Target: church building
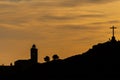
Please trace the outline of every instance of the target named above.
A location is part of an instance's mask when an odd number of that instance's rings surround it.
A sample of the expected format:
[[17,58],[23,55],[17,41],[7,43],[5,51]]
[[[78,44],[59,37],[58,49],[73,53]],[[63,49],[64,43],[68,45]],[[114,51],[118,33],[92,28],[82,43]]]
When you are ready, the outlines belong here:
[[25,68],[24,67],[30,66],[34,64],[38,63],[38,49],[37,49],[35,44],[33,44],[32,48],[30,50],[30,59],[26,60],[19,60],[15,61],[15,66],[21,67]]

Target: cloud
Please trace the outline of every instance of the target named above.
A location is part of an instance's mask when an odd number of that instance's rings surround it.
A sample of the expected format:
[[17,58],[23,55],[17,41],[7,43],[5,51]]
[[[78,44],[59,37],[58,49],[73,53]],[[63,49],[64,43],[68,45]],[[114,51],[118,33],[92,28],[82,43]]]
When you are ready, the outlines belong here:
[[76,16],[69,16],[65,15],[61,16],[49,15],[45,15],[41,17],[44,19],[57,20],[69,20],[77,18]]
[[[61,1],[60,5],[65,6],[78,6],[92,4],[97,4],[106,3],[113,2],[113,0],[65,0],[61,0]],[[116,0],[114,0],[114,1],[118,1]]]
[[58,7],[56,6],[63,7],[67,7],[78,6],[92,4],[96,4],[107,3],[115,1],[119,1],[117,0],[0,0],[0,2],[28,2],[26,3],[30,2],[31,5],[36,6],[55,6]]
[[[80,19],[85,19],[89,18],[87,19],[95,18],[99,18],[108,17],[104,14],[100,13],[95,13],[97,12],[93,13],[94,12],[84,14],[80,14],[76,12],[77,13],[72,15],[68,13],[65,13],[60,13],[56,15],[55,13],[51,14],[43,14],[37,18],[39,21],[47,21],[45,20],[52,21],[69,21],[73,20],[71,21],[79,19],[82,20]],[[63,11],[63,12],[65,11],[63,9]],[[61,11],[61,12],[62,12],[62,11]]]
[[89,18],[95,18],[98,17],[96,18],[101,17],[105,17],[105,15],[101,14],[88,14],[86,15],[81,15],[78,17]]
[[97,25],[100,24],[109,24],[120,23],[120,21],[118,20],[111,20],[111,21],[99,22],[90,23],[93,24]]
[[68,30],[72,30],[70,31],[75,30],[81,30],[85,31],[90,30],[98,30],[102,27],[97,27],[84,25],[59,25],[61,26],[57,27],[57,29]]
[[[71,4],[70,5],[78,4],[91,3],[98,3],[96,4],[103,3],[112,2],[113,0],[0,0],[2,2],[33,2],[46,3],[58,3],[62,5],[69,4],[67,5]],[[118,1],[119,0],[115,0],[114,1]]]
[[3,40],[32,40],[36,39],[34,40],[41,38],[41,39],[45,39],[47,38],[43,35],[42,35],[42,32],[40,32],[41,34],[37,35],[39,34],[36,32],[35,32],[28,30],[29,31],[22,29],[21,30],[18,26],[19,29],[15,29],[15,27],[11,28],[13,27],[5,27],[4,25],[0,27],[0,39]]
[[[2,3],[0,0],[0,8],[1,10],[9,8],[9,9],[13,9],[17,7],[17,4],[12,3],[8,3],[4,1]],[[1,12],[1,11],[0,10],[0,12]]]
[[[113,0],[60,0],[55,1],[57,2],[57,1],[62,5],[67,6],[71,6],[83,4],[85,5],[86,3],[93,4],[97,4],[104,3],[113,2]],[[51,1],[51,2],[55,0],[48,0],[46,1]],[[116,0],[114,0],[114,1],[118,1]]]
[[16,2],[27,1],[33,1],[31,0],[0,0],[2,2]]
[[26,19],[16,18],[12,19],[8,19],[10,20],[5,19],[1,20],[3,19],[0,19],[0,24],[5,24],[15,26],[22,26],[22,24],[26,23],[30,20]]
[[[61,5],[64,6],[75,6],[84,5],[93,4],[97,4],[106,3],[113,2],[113,0],[66,0],[61,0]],[[114,0],[114,1],[118,1],[116,0]]]
[[0,8],[14,8],[15,6],[14,5],[6,4],[0,4]]

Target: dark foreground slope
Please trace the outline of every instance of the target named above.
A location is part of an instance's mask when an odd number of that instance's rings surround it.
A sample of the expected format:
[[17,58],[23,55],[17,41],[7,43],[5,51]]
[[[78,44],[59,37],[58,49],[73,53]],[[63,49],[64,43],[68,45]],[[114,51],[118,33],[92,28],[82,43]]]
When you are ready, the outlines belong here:
[[[55,80],[74,79],[78,80],[82,78],[106,78],[119,78],[120,76],[120,42],[118,41],[110,41],[96,45],[93,46],[91,50],[90,48],[88,51],[81,55],[77,55],[67,58],[63,60],[56,60],[44,63],[38,63],[28,67],[24,69],[22,69],[19,67],[13,66],[13,68],[11,70],[12,74],[8,78],[15,79],[19,79],[24,80],[24,79],[41,80],[49,80],[53,79]],[[4,75],[4,76],[8,76],[9,75],[9,73],[7,73],[8,75]],[[13,73],[12,71],[13,69]]]

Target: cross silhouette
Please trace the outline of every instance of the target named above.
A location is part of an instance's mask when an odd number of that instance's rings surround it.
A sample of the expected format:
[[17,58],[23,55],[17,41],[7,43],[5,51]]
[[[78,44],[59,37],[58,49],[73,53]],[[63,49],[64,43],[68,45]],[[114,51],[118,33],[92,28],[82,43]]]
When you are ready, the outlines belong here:
[[113,26],[109,28],[112,29],[112,34],[114,38],[114,30],[117,28]]

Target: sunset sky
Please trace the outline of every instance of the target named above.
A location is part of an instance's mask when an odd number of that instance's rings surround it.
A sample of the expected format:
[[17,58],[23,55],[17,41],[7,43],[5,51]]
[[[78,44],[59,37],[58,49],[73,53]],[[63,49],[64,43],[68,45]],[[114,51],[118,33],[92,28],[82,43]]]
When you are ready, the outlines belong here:
[[73,55],[81,54],[85,52],[94,45],[100,43],[102,43],[108,41],[111,36],[111,31],[113,31],[109,28],[113,25],[117,27],[115,35],[118,41],[120,38],[120,0],[0,0],[0,65],[5,64],[7,65],[19,59],[29,59],[30,57],[30,49],[34,43],[35,44],[39,50],[39,62],[43,62],[43,58],[48,55],[49,55],[52,60],[52,54],[58,54],[62,60],[63,59],[69,57]]

